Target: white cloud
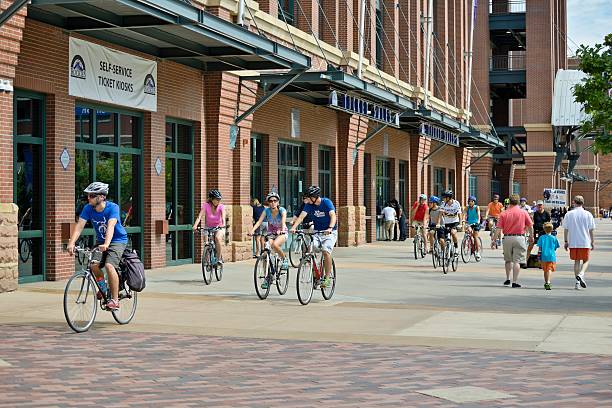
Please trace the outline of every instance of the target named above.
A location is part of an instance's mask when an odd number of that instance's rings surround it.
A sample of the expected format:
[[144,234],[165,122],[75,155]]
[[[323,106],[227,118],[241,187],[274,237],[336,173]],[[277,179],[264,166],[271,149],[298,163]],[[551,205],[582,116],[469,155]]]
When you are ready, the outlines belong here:
[[568,44],[571,53],[576,50],[577,45],[593,45],[596,43],[602,43],[605,35],[612,32],[612,2],[609,0],[567,0],[567,8]]

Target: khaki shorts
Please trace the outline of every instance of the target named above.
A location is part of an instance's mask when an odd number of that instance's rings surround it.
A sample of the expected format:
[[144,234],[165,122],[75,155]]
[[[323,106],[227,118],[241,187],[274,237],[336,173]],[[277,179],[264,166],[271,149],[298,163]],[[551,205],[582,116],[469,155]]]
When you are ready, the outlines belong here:
[[522,234],[521,236],[503,236],[503,253],[505,262],[522,263],[526,263],[527,244],[525,238]]
[[123,243],[111,243],[107,251],[103,252],[96,252],[94,255],[93,260],[98,261],[100,268],[105,268],[106,264],[110,264],[114,266],[115,270],[119,271],[119,263],[122,257],[123,253],[126,248],[127,244]]

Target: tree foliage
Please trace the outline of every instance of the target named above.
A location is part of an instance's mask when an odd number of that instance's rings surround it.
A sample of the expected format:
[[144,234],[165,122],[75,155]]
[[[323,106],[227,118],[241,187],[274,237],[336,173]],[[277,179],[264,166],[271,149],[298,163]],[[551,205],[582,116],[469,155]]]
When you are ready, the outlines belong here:
[[577,51],[577,56],[580,60],[580,69],[587,74],[586,81],[574,87],[574,94],[576,101],[584,104],[585,112],[590,116],[581,125],[581,133],[595,133],[594,151],[604,154],[612,153],[612,33],[606,36],[603,44],[597,44],[593,47],[581,45]]

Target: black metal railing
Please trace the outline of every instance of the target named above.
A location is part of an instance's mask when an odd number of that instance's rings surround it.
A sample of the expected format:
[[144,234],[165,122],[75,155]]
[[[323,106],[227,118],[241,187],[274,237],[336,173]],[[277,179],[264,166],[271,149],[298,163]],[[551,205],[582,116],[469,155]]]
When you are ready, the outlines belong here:
[[526,13],[526,0],[489,0],[489,14],[498,14],[521,13]]
[[490,71],[517,71],[526,69],[526,54],[518,54],[516,55],[496,55],[490,57]]

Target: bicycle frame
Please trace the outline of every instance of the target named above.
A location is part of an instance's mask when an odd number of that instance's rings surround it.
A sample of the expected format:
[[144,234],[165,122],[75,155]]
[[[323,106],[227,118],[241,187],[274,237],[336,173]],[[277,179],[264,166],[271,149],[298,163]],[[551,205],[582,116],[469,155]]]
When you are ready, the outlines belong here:
[[[102,304],[106,304],[109,300],[107,293],[104,292],[100,286],[96,277],[91,268],[92,263],[94,262],[93,257],[95,253],[100,252],[99,248],[95,246],[92,250],[85,248],[79,247],[75,247],[75,254],[78,258],[78,253],[84,253],[87,257],[87,262],[79,272],[84,272],[87,278],[83,281],[82,285],[89,281],[89,277],[92,277],[97,289],[101,293],[103,298],[101,301]],[[77,303],[80,298],[83,288],[81,286],[81,291],[77,299]],[[119,280],[121,281],[121,276],[119,276]],[[116,272],[120,275],[120,271]],[[86,291],[86,295],[90,291]]]

